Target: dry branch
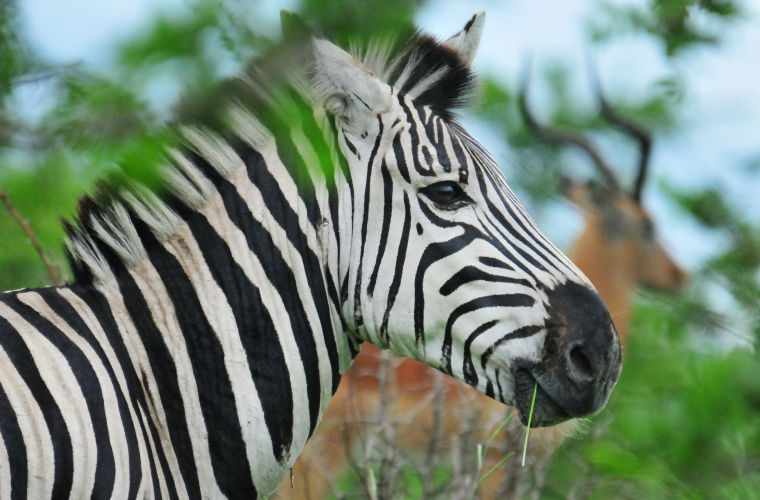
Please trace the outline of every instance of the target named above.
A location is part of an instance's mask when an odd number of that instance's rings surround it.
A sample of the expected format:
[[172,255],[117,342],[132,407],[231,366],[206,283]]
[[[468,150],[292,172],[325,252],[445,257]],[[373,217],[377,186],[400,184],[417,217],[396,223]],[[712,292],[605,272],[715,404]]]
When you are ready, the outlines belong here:
[[20,214],[15,208],[11,201],[9,196],[4,190],[0,189],[0,197],[5,205],[9,213],[23,229],[32,245],[40,258],[46,267],[54,283],[58,286],[62,286],[63,283],[58,273],[51,262],[46,255],[30,225]]

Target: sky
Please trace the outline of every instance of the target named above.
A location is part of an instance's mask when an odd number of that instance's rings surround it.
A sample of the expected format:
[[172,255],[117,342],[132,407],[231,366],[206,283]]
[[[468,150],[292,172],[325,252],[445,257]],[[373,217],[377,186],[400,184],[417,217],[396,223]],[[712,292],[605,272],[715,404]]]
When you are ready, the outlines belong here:
[[[760,0],[746,0],[747,18],[732,29],[720,47],[696,50],[679,63],[689,83],[689,107],[682,126],[673,136],[657,139],[652,159],[652,178],[643,199],[659,228],[663,244],[684,267],[693,269],[722,246],[719,235],[703,233],[660,192],[661,183],[686,188],[708,185],[723,185],[737,207],[742,207],[750,218],[760,221],[760,173],[750,178],[739,169],[752,159],[760,159]],[[431,0],[417,16],[420,27],[442,37],[458,32],[475,11],[486,10],[487,20],[475,66],[478,71],[490,74],[513,84],[527,53],[536,61],[559,60],[579,70],[574,84],[579,101],[593,107],[590,85],[584,78],[585,57],[590,48],[586,28],[591,14],[598,11],[598,0]],[[116,43],[129,37],[157,12],[168,12],[183,5],[183,0],[19,0],[22,22],[29,40],[53,63],[81,62],[95,68],[106,68]],[[627,36],[594,51],[605,93],[614,96],[640,96],[669,70],[659,45],[641,36]],[[583,226],[580,216],[566,205],[557,205],[542,213],[538,222],[565,250]],[[509,150],[489,129],[472,120],[464,120],[470,131],[494,153],[510,176]],[[256,18],[274,26],[278,21],[280,8],[296,8],[296,0],[260,0]],[[613,3],[641,4],[643,0],[617,0]],[[633,162],[633,156],[613,161]],[[535,106],[541,111],[540,92]]]

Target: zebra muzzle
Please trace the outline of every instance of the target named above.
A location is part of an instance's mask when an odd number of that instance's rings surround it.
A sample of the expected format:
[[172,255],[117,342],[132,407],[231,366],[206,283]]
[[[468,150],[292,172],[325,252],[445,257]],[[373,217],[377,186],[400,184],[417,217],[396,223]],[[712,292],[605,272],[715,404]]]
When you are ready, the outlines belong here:
[[555,425],[571,418],[585,417],[596,413],[602,409],[619,377],[621,369],[620,343],[606,307],[595,290],[576,283],[565,283],[548,292],[547,311],[549,315],[545,325],[547,334],[544,343],[544,350],[540,360],[517,360],[513,372],[515,383],[515,403],[523,424],[527,424],[534,388],[538,385],[532,423],[535,427]]

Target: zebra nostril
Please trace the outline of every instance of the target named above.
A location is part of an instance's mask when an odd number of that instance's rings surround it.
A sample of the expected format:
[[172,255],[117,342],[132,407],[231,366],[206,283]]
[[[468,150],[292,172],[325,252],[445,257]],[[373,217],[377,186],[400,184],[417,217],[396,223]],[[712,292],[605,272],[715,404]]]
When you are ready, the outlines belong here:
[[568,364],[570,369],[570,373],[573,378],[580,379],[588,379],[593,378],[594,374],[593,365],[581,346],[577,345],[570,350],[568,357]]

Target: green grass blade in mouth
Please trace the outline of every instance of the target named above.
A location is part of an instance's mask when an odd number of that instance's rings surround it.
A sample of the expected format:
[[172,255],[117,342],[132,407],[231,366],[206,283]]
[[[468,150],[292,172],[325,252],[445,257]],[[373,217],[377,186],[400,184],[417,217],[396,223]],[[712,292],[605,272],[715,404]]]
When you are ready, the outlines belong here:
[[537,382],[534,387],[534,391],[531,405],[526,433],[522,461],[522,466],[525,467],[525,462],[527,451],[528,441],[531,425],[533,412],[535,404],[536,397],[537,391]]

